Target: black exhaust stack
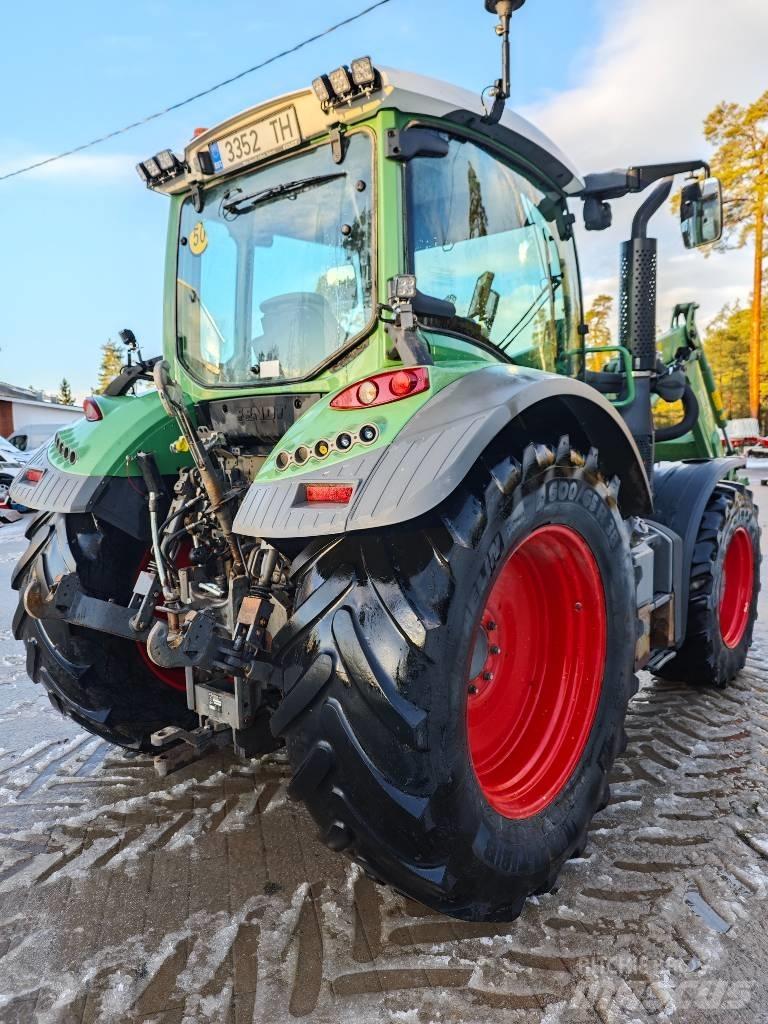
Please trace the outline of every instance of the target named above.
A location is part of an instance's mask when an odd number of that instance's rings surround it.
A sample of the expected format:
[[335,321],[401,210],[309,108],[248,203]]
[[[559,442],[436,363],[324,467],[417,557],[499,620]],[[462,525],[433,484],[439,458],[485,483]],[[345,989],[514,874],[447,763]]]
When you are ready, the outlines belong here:
[[654,429],[651,400],[652,385],[656,367],[657,240],[646,236],[648,221],[670,195],[673,179],[669,176],[660,183],[638,209],[633,220],[631,238],[622,244],[620,252],[619,331],[619,343],[630,351],[632,358],[635,393],[634,402],[624,410],[624,418],[635,439],[650,480],[654,462]]

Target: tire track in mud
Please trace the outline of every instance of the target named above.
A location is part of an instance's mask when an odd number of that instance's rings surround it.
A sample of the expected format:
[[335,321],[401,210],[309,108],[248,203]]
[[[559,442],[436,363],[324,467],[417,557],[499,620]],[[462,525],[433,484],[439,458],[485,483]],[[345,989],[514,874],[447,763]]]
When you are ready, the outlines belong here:
[[[278,764],[239,766],[218,755],[165,780],[156,779],[148,758],[127,758],[75,730],[69,740],[21,752],[0,764],[0,1019],[109,1021],[151,1019],[166,1011],[196,1021],[228,1019],[320,1022],[458,1020],[548,1021],[691,1019],[686,1013],[728,1009],[732,989],[715,990],[724,958],[751,944],[768,895],[768,805],[761,750],[768,742],[768,661],[762,637],[739,681],[726,693],[694,690],[646,679],[627,716],[628,750],[615,768],[610,805],[594,819],[585,855],[565,866],[556,892],[531,899],[515,925],[466,924],[441,917],[371,882],[363,873],[320,845],[309,817],[285,799],[286,769]],[[743,968],[755,1006],[765,983]]]

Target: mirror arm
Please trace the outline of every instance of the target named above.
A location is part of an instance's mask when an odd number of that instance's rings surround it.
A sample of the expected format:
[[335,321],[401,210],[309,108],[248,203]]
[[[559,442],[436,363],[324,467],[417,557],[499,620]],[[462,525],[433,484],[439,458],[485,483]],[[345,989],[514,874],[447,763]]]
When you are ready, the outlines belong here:
[[585,176],[585,187],[579,195],[584,200],[593,198],[603,201],[620,198],[630,193],[641,192],[660,179],[682,173],[691,173],[697,170],[704,170],[708,177],[710,173],[709,163],[702,160],[693,160],[631,167],[627,169],[601,173],[590,173]]

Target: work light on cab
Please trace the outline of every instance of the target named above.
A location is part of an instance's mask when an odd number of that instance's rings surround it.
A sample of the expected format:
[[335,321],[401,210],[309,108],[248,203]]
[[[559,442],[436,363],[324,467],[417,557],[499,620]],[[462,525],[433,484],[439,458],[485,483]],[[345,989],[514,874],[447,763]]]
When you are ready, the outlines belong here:
[[334,92],[339,98],[345,98],[352,90],[353,85],[351,77],[346,67],[340,66],[329,73],[329,80]]
[[331,407],[337,409],[356,409],[382,405],[403,399],[425,391],[429,388],[429,371],[423,367],[412,367],[378,374],[350,386],[339,393],[330,403]]
[[360,97],[368,95],[381,87],[381,78],[369,55],[352,60],[350,66],[342,65],[326,74],[316,77],[312,82],[312,89],[325,111],[341,105],[349,103]]
[[364,88],[373,86],[376,74],[371,58],[366,56],[352,60],[350,67],[352,78],[355,85]]
[[144,160],[136,165],[137,174],[148,188],[153,188],[157,185],[172,179],[184,173],[188,169],[185,161],[174,154],[172,150],[166,149]]
[[325,106],[331,102],[332,96],[332,90],[329,79],[327,75],[321,75],[314,79],[312,83],[312,87],[318,100]]

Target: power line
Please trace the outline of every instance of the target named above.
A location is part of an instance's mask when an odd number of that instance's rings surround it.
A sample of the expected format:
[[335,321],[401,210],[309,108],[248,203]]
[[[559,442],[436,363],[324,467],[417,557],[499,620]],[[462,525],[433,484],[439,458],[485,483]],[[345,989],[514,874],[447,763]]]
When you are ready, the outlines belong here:
[[6,173],[0,176],[1,181],[20,175],[86,150],[177,110],[283,58],[296,52],[314,42],[363,17],[374,10],[392,1],[390,0],[378,0],[376,2],[348,17],[251,67],[167,107],[95,139],[58,154]]

